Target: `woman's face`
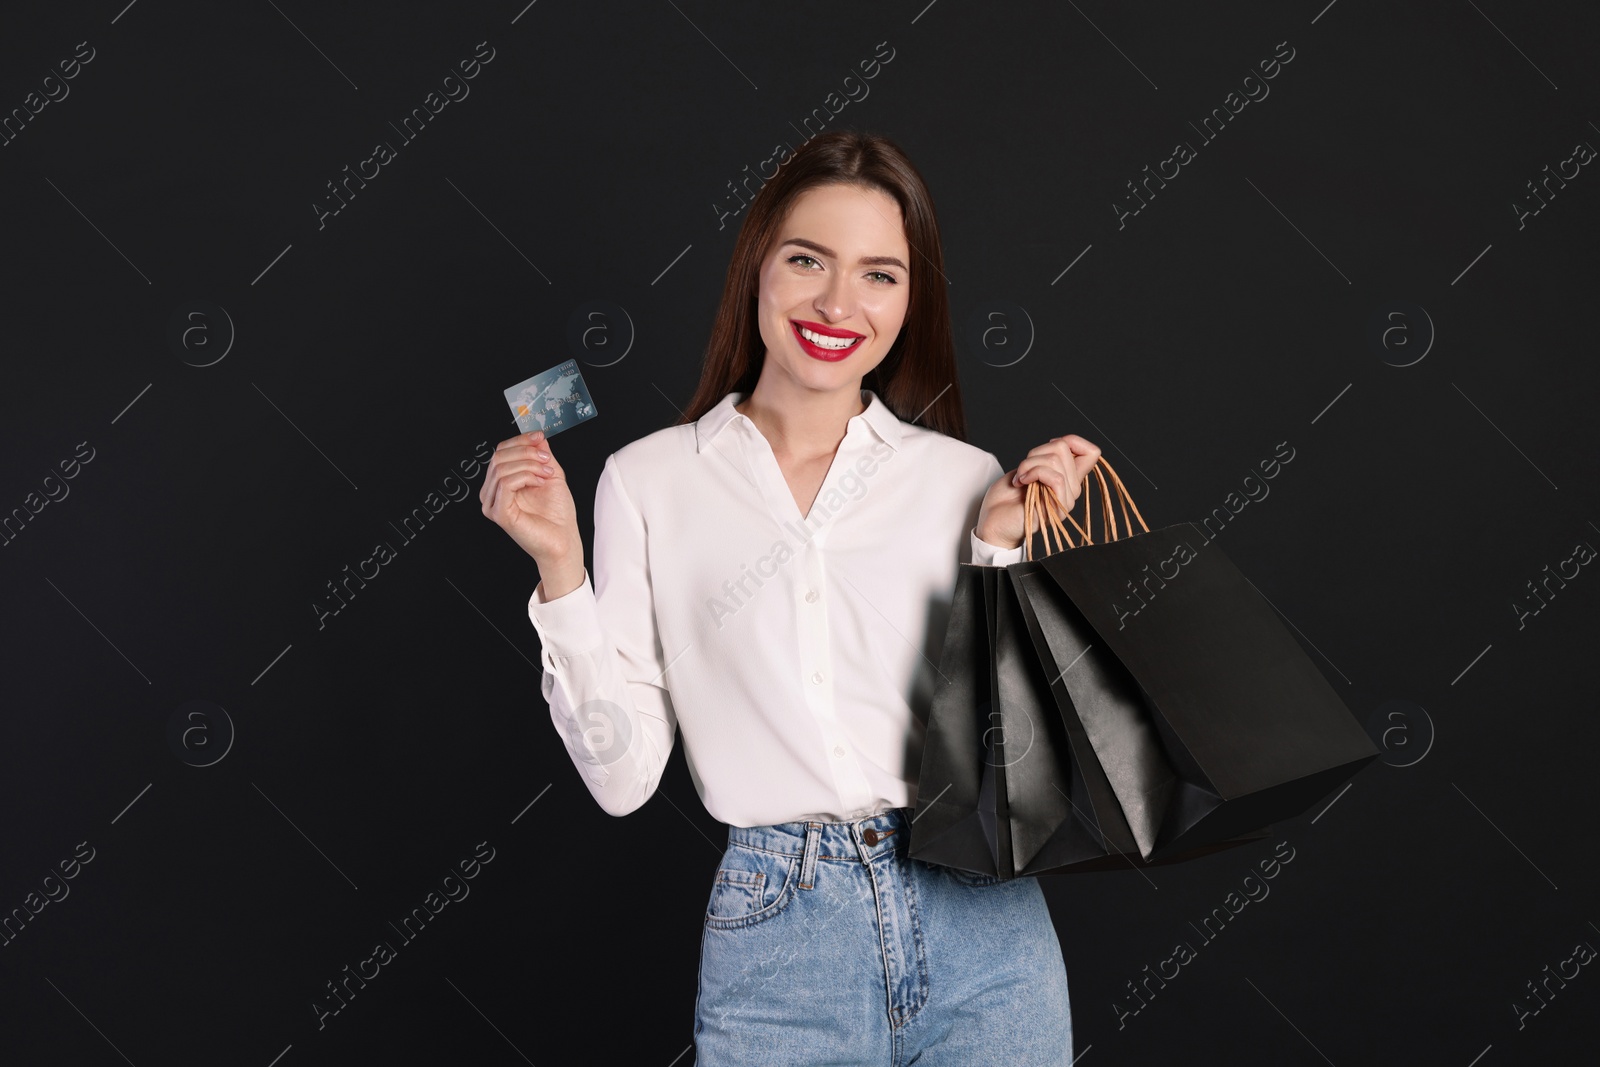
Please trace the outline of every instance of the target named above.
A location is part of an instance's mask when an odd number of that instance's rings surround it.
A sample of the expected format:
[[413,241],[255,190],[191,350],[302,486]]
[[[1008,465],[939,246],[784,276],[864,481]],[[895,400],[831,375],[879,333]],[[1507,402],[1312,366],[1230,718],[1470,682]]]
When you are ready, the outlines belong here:
[[820,390],[837,389],[858,381],[885,357],[899,333],[908,309],[910,254],[897,201],[881,191],[854,185],[831,184],[812,188],[796,198],[777,234],[777,243],[763,261],[759,280],[758,321],[770,371],[781,372],[803,386]]

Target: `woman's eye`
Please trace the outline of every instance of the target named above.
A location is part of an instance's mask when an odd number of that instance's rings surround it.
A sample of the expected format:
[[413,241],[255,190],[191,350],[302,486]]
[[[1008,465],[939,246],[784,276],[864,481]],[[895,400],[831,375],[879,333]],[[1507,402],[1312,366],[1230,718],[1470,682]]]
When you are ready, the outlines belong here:
[[789,257],[789,262],[794,263],[798,260],[804,260],[814,264],[817,262],[813,257],[803,254],[799,254]]
[[886,283],[895,284],[896,280],[893,276],[881,271],[874,271],[876,272],[871,272],[869,276],[880,278]]

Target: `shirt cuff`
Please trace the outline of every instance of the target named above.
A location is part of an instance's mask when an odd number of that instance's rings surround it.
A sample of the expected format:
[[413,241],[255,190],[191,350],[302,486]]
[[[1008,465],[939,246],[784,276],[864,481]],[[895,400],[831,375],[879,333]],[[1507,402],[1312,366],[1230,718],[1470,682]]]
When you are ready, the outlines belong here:
[[544,649],[555,656],[564,658],[591,652],[603,642],[604,636],[599,617],[597,603],[589,573],[585,568],[582,584],[563,595],[545,602],[540,601],[542,580],[531,595],[528,607],[529,616]]
[[1024,549],[1022,545],[1009,549],[989,544],[981,539],[974,528],[969,532],[971,547],[971,561],[974,565],[985,566],[1003,566],[1022,561]]

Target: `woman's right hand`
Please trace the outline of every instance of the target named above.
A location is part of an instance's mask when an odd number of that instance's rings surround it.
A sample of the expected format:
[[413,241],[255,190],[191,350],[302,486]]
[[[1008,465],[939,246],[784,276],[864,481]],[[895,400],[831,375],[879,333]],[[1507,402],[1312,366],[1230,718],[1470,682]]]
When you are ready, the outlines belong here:
[[501,440],[490,461],[480,495],[484,515],[496,523],[539,564],[541,575],[560,570],[582,570],[583,546],[577,522],[575,504],[562,469],[556,460],[542,431]]

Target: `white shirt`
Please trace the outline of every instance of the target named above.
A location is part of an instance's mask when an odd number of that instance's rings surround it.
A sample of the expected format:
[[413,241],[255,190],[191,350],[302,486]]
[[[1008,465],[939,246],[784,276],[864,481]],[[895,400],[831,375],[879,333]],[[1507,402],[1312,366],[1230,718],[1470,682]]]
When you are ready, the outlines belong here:
[[541,642],[541,692],[574,763],[600,807],[615,816],[634,811],[654,793],[679,730],[691,775],[707,811],[729,825],[748,826],[815,818],[848,819],[914,803],[923,736],[959,562],[999,565],[1022,559],[1022,548],[1003,549],[980,540],[974,528],[984,494],[1004,472],[995,455],[922,426],[902,422],[871,390],[862,390],[866,410],[852,418],[810,511],[802,516],[769,444],[751,419],[733,409],[745,394],[731,393],[695,423],[668,427],[631,442],[607,457],[595,489],[593,566],[577,589],[546,603],[537,587],[527,609]]

